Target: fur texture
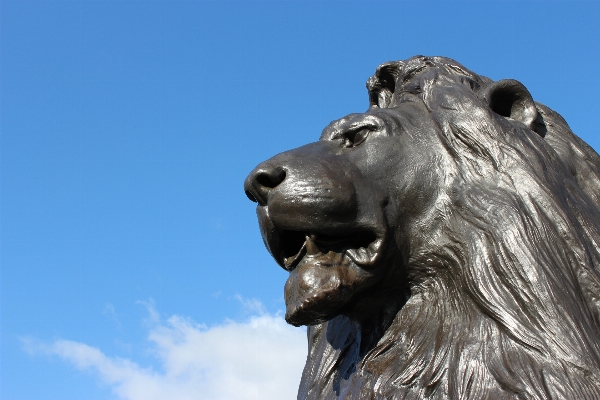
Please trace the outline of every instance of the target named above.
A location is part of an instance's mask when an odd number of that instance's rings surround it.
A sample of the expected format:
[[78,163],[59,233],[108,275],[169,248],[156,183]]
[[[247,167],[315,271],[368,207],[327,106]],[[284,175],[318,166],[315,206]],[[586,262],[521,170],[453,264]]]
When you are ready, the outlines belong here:
[[[422,216],[430,246],[423,246],[418,253],[406,249],[407,291],[398,292],[398,306],[383,313],[378,326],[366,336],[360,325],[344,314],[309,328],[309,355],[298,398],[459,399],[600,399],[600,178],[600,157],[571,131],[560,115],[536,102],[535,130],[496,112],[483,100],[483,92],[494,82],[445,57],[418,57],[402,62],[384,63],[367,83],[372,110],[393,109],[408,101],[423,101],[437,130],[435,138],[446,150],[451,161],[428,166],[433,169],[443,168],[444,184],[439,188],[432,215]],[[402,242],[402,232],[395,232],[396,243]]]

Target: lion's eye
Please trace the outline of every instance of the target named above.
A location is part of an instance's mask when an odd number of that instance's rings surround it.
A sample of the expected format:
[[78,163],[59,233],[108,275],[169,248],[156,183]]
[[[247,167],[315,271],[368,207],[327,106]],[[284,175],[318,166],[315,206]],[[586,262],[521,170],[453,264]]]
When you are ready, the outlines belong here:
[[345,134],[344,143],[344,147],[355,147],[361,144],[368,136],[371,130],[367,129],[363,129],[355,131],[350,131]]

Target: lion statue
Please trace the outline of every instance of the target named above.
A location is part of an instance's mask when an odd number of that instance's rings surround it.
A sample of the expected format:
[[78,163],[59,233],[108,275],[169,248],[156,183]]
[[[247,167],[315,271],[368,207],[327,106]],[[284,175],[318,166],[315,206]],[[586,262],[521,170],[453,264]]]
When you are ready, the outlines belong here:
[[257,212],[264,243],[279,265],[291,273],[285,285],[286,319],[291,325],[308,325],[309,351],[297,398],[301,399],[600,399],[600,156],[572,132],[562,116],[535,101],[522,83],[508,79],[495,82],[448,58],[417,56],[407,60],[381,64],[367,83],[371,107],[365,113],[348,115],[327,125],[318,141],[280,154],[258,165],[245,180],[246,195],[258,204]]

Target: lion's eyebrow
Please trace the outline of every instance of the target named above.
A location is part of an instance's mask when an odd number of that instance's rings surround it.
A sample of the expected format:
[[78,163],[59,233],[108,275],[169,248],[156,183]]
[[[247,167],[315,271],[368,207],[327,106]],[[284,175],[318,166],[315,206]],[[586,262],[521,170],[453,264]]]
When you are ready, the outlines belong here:
[[346,133],[364,129],[370,129],[374,130],[380,128],[382,124],[381,120],[377,116],[373,115],[363,115],[359,118],[348,121],[340,127],[341,135]]
[[344,132],[344,128],[348,123],[348,116],[340,119],[333,121],[327,126],[323,130],[320,137],[320,140],[328,139],[332,139],[338,136],[339,134]]
[[404,82],[411,78],[415,75],[423,70],[428,66],[426,65],[418,65],[414,67],[407,69],[402,77],[402,81]]
[[331,140],[343,138],[346,134],[363,129],[368,129],[375,130],[380,129],[383,125],[383,121],[377,115],[362,115],[349,118],[345,117],[338,120],[334,121],[324,128],[319,139],[320,140]]
[[375,121],[374,121],[365,120],[350,124],[347,128],[343,130],[343,133],[351,132],[364,129],[375,129],[379,128],[379,124],[375,123]]

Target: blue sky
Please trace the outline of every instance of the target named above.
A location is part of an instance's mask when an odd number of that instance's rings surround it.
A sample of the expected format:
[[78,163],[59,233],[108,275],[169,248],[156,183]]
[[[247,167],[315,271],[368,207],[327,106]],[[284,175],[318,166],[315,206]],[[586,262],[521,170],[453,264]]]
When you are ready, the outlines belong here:
[[[306,352],[303,330],[286,326],[281,317],[283,284],[286,276],[263,248],[252,204],[243,193],[242,184],[247,173],[261,161],[277,153],[316,140],[329,121],[368,108],[365,81],[381,62],[407,58],[416,54],[449,56],[491,79],[515,78],[526,85],[535,99],[560,112],[578,135],[599,151],[600,139],[595,121],[598,115],[600,27],[600,2],[515,2],[251,1],[4,1],[0,2],[1,253],[0,298],[1,311],[0,396],[3,400],[98,399],[202,399],[281,398],[293,395]],[[244,396],[216,390],[219,383]]]

